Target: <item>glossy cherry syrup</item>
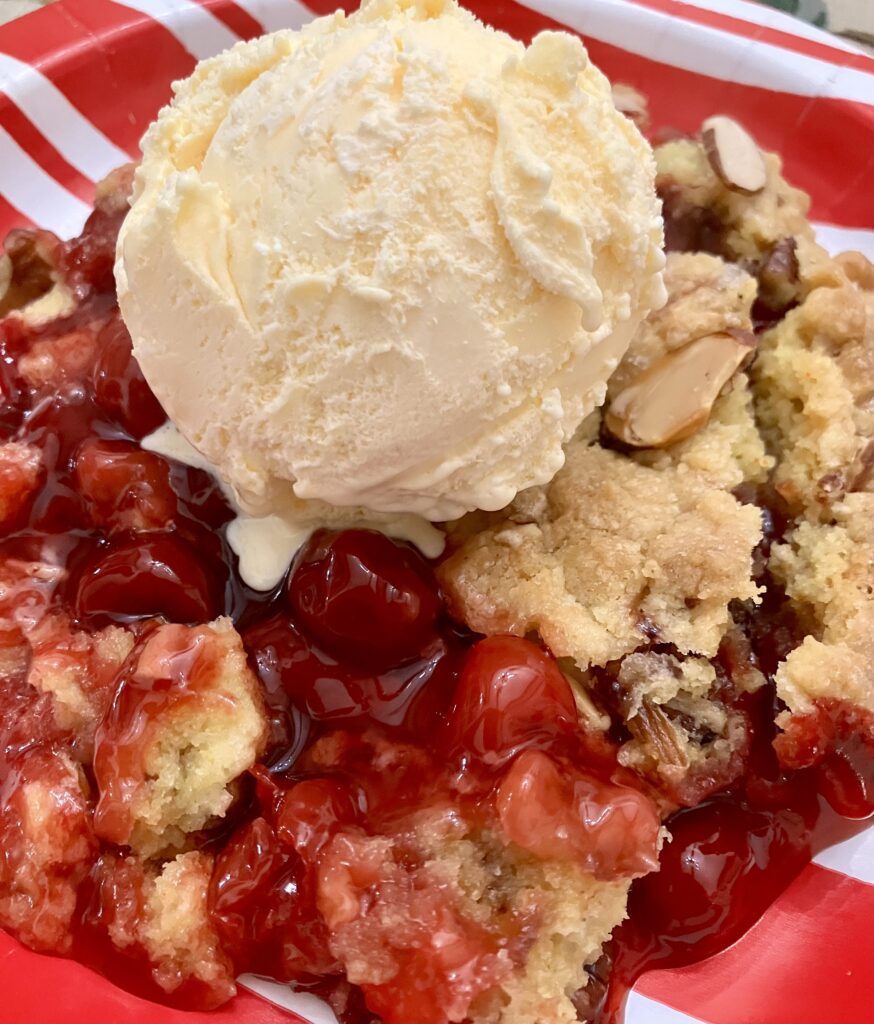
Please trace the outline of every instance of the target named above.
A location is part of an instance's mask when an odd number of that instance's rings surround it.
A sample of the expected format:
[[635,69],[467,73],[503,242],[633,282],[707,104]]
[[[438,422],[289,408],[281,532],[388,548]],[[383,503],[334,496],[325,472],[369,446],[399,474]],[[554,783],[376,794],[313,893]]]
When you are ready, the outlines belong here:
[[[99,211],[60,261],[80,304],[71,316],[34,330],[11,318],[0,323],[0,429],[4,437],[33,447],[39,456],[29,467],[0,465],[0,572],[10,615],[36,618],[55,608],[89,630],[123,622],[144,642],[157,617],[195,625],[226,613],[235,621],[262,686],[270,720],[269,746],[221,828],[198,839],[216,857],[209,892],[211,919],[234,966],[296,983],[324,995],[348,1024],[384,1020],[441,1024],[463,1012],[476,976],[484,986],[500,979],[503,961],[524,958],[534,923],[508,906],[486,928],[462,917],[448,894],[432,884],[408,835],[413,813],[447,806],[474,827],[498,829],[533,856],[579,861],[603,879],[652,869],[659,825],[647,785],[617,765],[615,743],[581,729],[569,683],[548,653],[526,639],[471,636],[448,618],[431,567],[411,548],[367,531],[319,532],[300,552],[285,583],[270,594],[256,594],[242,585],[222,531],[231,514],[210,477],[142,450],[137,442],[164,418],[140,371],[115,303],[110,261],[120,215]],[[859,738],[871,725],[841,705],[822,705],[775,736],[773,686],[733,701],[751,730],[744,781],[667,820],[674,839],[660,852],[659,869],[632,884],[629,920],[619,928],[581,1003],[581,1019],[618,1022],[626,989],[644,969],[692,963],[727,946],[748,929],[817,850],[849,833],[872,813],[871,752]],[[164,999],[141,957],[120,954],[107,939],[108,929],[140,913],[141,870],[107,840],[123,840],[127,825],[107,774],[108,751],[137,771],[137,746],[155,708],[184,696],[193,681],[183,665],[175,682],[132,677],[129,666],[112,682],[89,776],[105,795],[96,814],[104,849],[80,887],[74,954],[149,999]],[[11,787],[28,748],[61,752],[75,742],[26,686],[27,646],[17,626],[0,635],[5,675],[0,701],[3,781]],[[798,637],[776,606],[771,628],[737,617],[747,639],[743,655],[767,672]],[[394,979],[352,991],[342,975],[339,952],[393,955],[402,967]],[[395,912],[393,928],[359,911],[374,884]],[[226,995],[191,983],[170,1000],[185,1006],[212,1006]],[[60,574],[29,577],[20,565],[49,562]],[[727,692],[731,692],[732,659],[726,657]]]
[[[625,995],[638,977],[649,969],[683,967],[716,954],[743,936],[819,851],[856,833],[874,814],[874,750],[870,741],[871,721],[854,721],[859,711],[849,712],[836,702],[818,709],[775,744],[773,695],[769,686],[741,699],[752,723],[752,750],[744,780],[730,791],[672,815],[665,823],[673,838],[661,852],[659,872],[636,880],[631,887],[628,918],[615,932],[611,946],[609,983],[591,1017],[599,1024],[621,1024]],[[803,760],[806,767],[787,768],[784,761]]]

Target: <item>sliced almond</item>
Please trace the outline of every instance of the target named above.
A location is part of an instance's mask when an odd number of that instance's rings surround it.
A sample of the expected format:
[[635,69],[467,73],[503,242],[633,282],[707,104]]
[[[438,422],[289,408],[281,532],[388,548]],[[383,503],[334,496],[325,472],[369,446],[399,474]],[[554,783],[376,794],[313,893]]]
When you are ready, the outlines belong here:
[[705,120],[702,126],[702,139],[705,151],[714,171],[727,188],[746,195],[755,194],[763,190],[767,182],[767,169],[763,154],[750,134],[736,121],[724,115],[716,115]]
[[651,749],[655,755],[656,764],[664,766],[676,766],[686,769],[689,765],[689,757],[676,730],[665,713],[659,705],[645,697],[637,714],[625,723],[636,739]]
[[750,356],[753,350],[754,338],[749,332],[738,331],[706,335],[664,355],[614,398],[605,414],[605,426],[617,439],[635,447],[663,447],[691,436],[708,421],[715,400],[726,383]]
[[5,251],[0,256],[0,305],[1,307],[12,283],[13,269],[12,261]]
[[47,232],[15,229],[6,238],[3,266],[0,277],[5,285],[0,291],[0,318],[11,311],[25,306],[51,289],[57,277],[55,268],[60,244],[56,237]]
[[629,85],[622,83],[614,83],[611,88],[613,101],[616,108],[635,123],[639,129],[645,128],[649,121],[648,105],[645,96]]
[[874,491],[874,441],[870,441],[853,462],[853,473],[850,490],[856,492]]
[[783,313],[798,301],[799,293],[798,288],[800,271],[797,253],[797,241],[793,236],[780,239],[772,246],[763,260],[758,270],[759,288],[758,300],[774,313]]
[[863,290],[868,291],[874,290],[874,265],[859,251],[847,251],[836,256],[835,260],[845,272],[850,281]]

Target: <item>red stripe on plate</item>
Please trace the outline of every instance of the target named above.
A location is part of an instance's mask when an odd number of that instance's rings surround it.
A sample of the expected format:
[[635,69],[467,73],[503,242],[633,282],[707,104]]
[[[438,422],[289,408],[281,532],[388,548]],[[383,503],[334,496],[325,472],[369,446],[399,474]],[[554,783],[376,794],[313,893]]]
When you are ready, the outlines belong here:
[[140,137],[160,107],[170,99],[170,81],[189,74],[195,61],[165,28],[146,15],[104,0],[62,0],[1,28],[0,46],[2,50],[34,66],[50,79],[80,112],[118,146],[135,155]]
[[[326,0],[302,0],[307,8],[308,8],[316,15],[321,16],[334,13],[338,9],[344,10],[347,14],[351,13],[358,8],[359,4],[356,0]],[[461,0],[463,6],[469,6],[465,0]],[[495,6],[500,6],[500,1]]]
[[264,33],[264,29],[260,22],[240,6],[230,0],[195,0],[195,2],[207,9],[212,15],[225,24],[230,30],[243,39],[249,39]]
[[[144,14],[106,0],[62,0],[61,6],[80,32],[87,32],[89,44],[80,65],[71,71],[67,59],[59,62],[56,81],[74,103],[106,134],[133,154],[138,155],[139,139],[159,110],[171,97],[170,82],[187,76],[194,67],[194,59],[172,34],[159,22]],[[108,102],[106,89],[115,100]],[[95,49],[100,57],[94,60]]]
[[301,1018],[246,990],[240,989],[238,996],[229,1004],[209,1012],[192,1012],[173,1009],[141,999],[111,985],[106,979],[73,961],[38,954],[26,949],[5,933],[0,932],[0,988],[4,997],[0,1001],[0,1024],[22,1024],[27,1021],[42,1024],[306,1024]]
[[874,887],[811,863],[751,930],[730,949],[697,965],[680,970],[656,971],[645,975],[636,987],[643,995],[713,1024],[871,1024],[874,1012]]
[[763,25],[755,21],[755,9],[752,5],[750,21],[675,0],[633,0],[636,4],[689,22],[717,29],[745,39],[753,39],[771,44],[787,50],[829,62],[841,67],[853,68],[868,72],[874,71],[874,57],[861,52],[854,54],[829,45],[826,41],[822,42]]
[[19,109],[4,97],[0,95],[0,126],[5,128],[22,149],[54,179],[62,183],[67,190],[90,204],[94,201],[94,183],[69,164],[64,158]]

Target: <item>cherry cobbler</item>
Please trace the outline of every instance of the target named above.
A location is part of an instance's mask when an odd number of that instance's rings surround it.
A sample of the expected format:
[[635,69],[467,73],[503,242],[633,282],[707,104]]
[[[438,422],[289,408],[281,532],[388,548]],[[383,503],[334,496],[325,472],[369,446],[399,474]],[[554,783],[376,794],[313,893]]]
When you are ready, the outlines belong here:
[[[476,513],[448,525],[447,555],[431,564],[410,547],[368,530],[315,533],[275,592],[258,594],[242,585],[223,530],[233,515],[213,477],[139,446],[165,419],[137,366],[115,299],[112,269],[117,231],[126,211],[130,172],[111,175],[81,236],[67,243],[37,229],[11,232],[2,261],[0,488],[0,764],[0,924],[34,950],[75,957],[140,995],[186,1007],[214,1008],[234,996],[236,975],[247,970],[318,993],[345,1022],[547,1024],[618,1021],[626,988],[647,967],[691,963],[733,943],[820,847],[849,834],[873,813],[874,688],[874,267],[856,252],[830,258],[814,241],[804,197],[735,122],[712,117],[699,135],[655,139],[668,242],[668,304],[646,321],[611,381],[605,407],[583,423],[554,482],[522,493],[501,513]],[[640,96],[626,89],[616,97],[639,122],[646,114]]]

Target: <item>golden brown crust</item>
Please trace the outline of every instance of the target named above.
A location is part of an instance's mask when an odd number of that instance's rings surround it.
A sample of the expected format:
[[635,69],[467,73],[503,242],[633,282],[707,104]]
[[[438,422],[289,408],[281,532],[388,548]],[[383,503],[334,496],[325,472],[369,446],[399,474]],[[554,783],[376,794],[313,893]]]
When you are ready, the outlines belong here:
[[851,494],[832,509],[833,522],[825,523],[811,521],[801,522],[773,552],[771,562],[774,574],[784,585],[788,596],[814,624],[813,632],[786,659],[777,672],[777,692],[793,712],[805,712],[816,698],[836,698],[874,711],[874,494]]
[[864,292],[837,271],[836,286],[820,286],[811,291],[804,302],[764,335],[752,374],[756,394],[756,410],[764,438],[777,460],[774,485],[796,516],[828,522],[833,505],[853,490],[871,490],[874,485],[864,472],[864,462],[874,435],[874,292]]
[[556,656],[573,658],[580,668],[608,663],[649,642],[655,636],[682,651],[713,656],[730,622],[729,601],[756,597],[757,589],[751,578],[751,553],[760,536],[759,510],[739,504],[732,496],[674,468],[657,471],[636,464],[628,458],[596,446],[576,444],[569,448],[565,467],[544,491],[545,505],[528,524],[516,525],[512,505],[506,519],[470,539],[441,566],[439,575],[454,611],[478,632],[539,633]]

